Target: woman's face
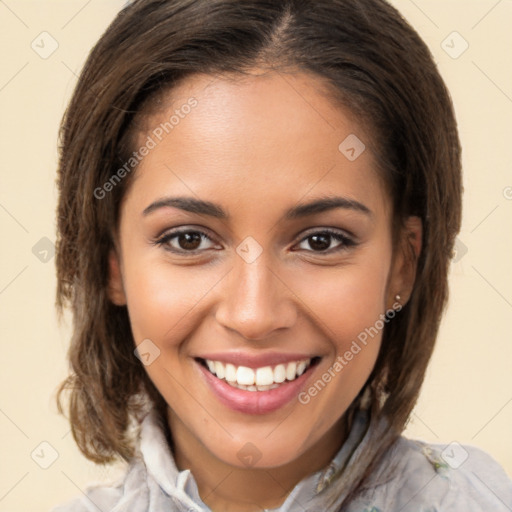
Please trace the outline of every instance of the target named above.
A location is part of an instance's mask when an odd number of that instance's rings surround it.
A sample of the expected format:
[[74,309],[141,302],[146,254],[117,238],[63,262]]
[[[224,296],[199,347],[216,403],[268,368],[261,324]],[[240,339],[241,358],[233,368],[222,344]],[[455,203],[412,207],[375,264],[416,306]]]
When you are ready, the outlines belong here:
[[403,257],[393,254],[391,239],[391,203],[376,169],[367,136],[351,117],[320,93],[321,82],[309,75],[273,73],[236,80],[195,75],[173,90],[158,113],[146,118],[147,131],[139,134],[137,151],[141,160],[121,208],[118,256],[111,256],[111,300],[127,305],[133,334],[147,373],[169,405],[169,419],[175,442],[195,444],[217,459],[234,466],[275,467],[290,463],[307,452],[316,454],[317,460],[328,460],[343,440],[342,416],[366,382],[377,358],[386,317],[399,292],[403,297],[408,285]]

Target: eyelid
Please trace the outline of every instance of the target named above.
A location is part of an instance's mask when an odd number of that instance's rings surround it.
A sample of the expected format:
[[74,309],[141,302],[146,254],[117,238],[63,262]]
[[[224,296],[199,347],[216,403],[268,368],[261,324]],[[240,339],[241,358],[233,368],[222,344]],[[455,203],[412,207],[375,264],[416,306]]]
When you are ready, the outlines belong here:
[[342,236],[355,242],[357,238],[354,234],[349,231],[345,229],[338,228],[326,226],[324,227],[319,226],[319,227],[310,228],[300,233],[297,237],[300,236],[300,241],[304,240],[304,239],[316,234],[328,233],[329,234]]
[[[293,252],[302,251],[318,255],[327,255],[348,249],[358,244],[355,236],[345,230],[339,228],[325,227],[315,227],[302,232],[297,236],[300,236],[291,249]],[[187,250],[174,248],[169,245],[169,241],[183,234],[190,233],[195,233],[200,234],[201,238],[209,240],[212,244],[220,245],[215,236],[212,236],[207,228],[191,225],[186,225],[168,229],[164,231],[152,240],[153,245],[161,245],[164,249],[175,254],[190,256],[194,256],[215,248]],[[336,247],[330,248],[324,251],[319,251],[300,249],[293,249],[314,235],[323,235],[329,236],[340,242]]]
[[153,244],[161,246],[166,250],[175,254],[193,256],[205,252],[205,249],[200,249],[190,250],[190,251],[173,248],[168,244],[169,241],[183,234],[190,233],[198,233],[203,239],[205,238],[215,245],[221,245],[216,241],[215,237],[211,235],[208,229],[191,225],[187,225],[164,230],[161,234],[157,235],[152,241]]
[[[315,235],[325,234],[339,241],[340,245],[323,251],[305,250],[305,252],[311,253],[317,255],[330,255],[348,249],[357,245],[358,243],[354,236],[346,231],[336,228],[324,227],[326,228],[313,228],[301,234],[300,240],[294,244],[294,248],[309,238]],[[296,249],[300,251],[304,249]]]

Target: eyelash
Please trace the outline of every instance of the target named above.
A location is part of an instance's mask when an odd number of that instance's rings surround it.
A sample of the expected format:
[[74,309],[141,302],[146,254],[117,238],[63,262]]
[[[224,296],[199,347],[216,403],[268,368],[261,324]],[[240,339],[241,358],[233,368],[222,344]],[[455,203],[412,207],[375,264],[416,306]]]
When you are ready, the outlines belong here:
[[[307,250],[306,252],[317,254],[330,254],[348,249],[357,245],[353,239],[344,233],[329,228],[325,228],[310,233],[306,236],[302,237],[300,241],[295,245],[299,245],[316,235],[325,235],[341,243],[336,247],[321,251]],[[201,242],[205,240],[209,240],[213,242],[212,238],[207,234],[200,230],[186,229],[169,232],[152,242],[156,245],[164,247],[165,250],[178,254],[188,256],[194,256],[203,251],[198,249],[188,251],[183,249],[172,248],[168,245],[171,240],[175,239],[184,234],[199,234],[201,238]]]

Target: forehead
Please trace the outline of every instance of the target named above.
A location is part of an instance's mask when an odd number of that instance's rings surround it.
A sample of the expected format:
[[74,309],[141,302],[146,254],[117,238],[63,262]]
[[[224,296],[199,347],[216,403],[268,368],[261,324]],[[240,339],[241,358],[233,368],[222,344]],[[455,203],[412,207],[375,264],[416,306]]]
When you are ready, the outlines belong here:
[[195,75],[185,80],[152,103],[144,118],[143,128],[138,135],[137,148],[152,138],[154,145],[137,167],[137,187],[147,201],[170,188],[175,192],[212,195],[224,191],[226,196],[236,190],[240,197],[250,198],[265,188],[267,197],[279,201],[295,201],[308,194],[315,196],[341,193],[361,201],[379,202],[385,210],[387,200],[382,180],[377,171],[370,138],[350,112],[332,100],[325,82],[313,75],[302,73],[255,72],[248,76],[234,75]]

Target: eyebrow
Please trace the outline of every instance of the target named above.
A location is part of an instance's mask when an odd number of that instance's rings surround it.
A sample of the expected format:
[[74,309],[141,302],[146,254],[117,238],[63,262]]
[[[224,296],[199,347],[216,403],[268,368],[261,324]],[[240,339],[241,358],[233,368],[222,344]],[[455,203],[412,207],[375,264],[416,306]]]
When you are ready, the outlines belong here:
[[336,197],[322,198],[306,204],[300,204],[291,209],[286,213],[285,218],[290,219],[295,219],[319,213],[333,209],[340,208],[357,211],[371,216],[373,215],[370,209],[363,204],[355,200],[338,196]]
[[172,207],[193,213],[206,215],[222,219],[227,219],[229,216],[222,207],[211,202],[187,197],[168,197],[157,200],[144,209],[143,213],[144,217],[161,208]]
[[[286,212],[284,218],[290,220],[304,217],[320,213],[337,208],[341,208],[359,212],[372,216],[371,210],[363,204],[355,200],[339,196],[318,199],[308,203],[297,205]],[[205,215],[221,219],[228,219],[229,215],[221,206],[211,202],[188,197],[168,197],[157,200],[144,209],[143,215],[146,216],[161,208],[174,207],[188,212]]]

